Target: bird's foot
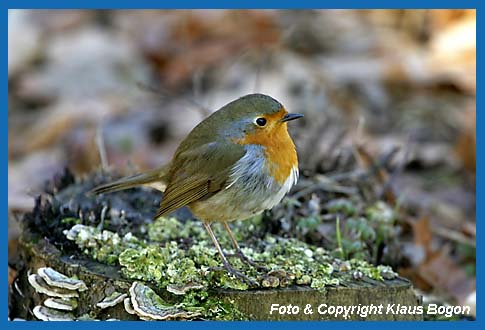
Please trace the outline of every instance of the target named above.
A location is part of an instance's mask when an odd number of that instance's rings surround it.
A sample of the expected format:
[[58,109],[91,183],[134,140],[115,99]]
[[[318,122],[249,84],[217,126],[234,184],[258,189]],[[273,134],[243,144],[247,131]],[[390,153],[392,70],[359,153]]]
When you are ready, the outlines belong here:
[[244,263],[250,266],[255,268],[260,271],[264,272],[268,272],[271,270],[257,262],[252,260],[245,255],[239,248],[237,251],[236,249],[236,253],[227,256],[233,256],[238,258]]
[[224,267],[228,273],[234,276],[238,279],[244,282],[250,286],[251,287],[259,287],[259,284],[255,281],[242,273],[233,268],[230,264],[229,265],[228,263],[224,265]]
[[211,267],[210,270],[218,271],[222,270],[226,270],[227,272],[235,277],[239,280],[245,283],[250,287],[259,287],[259,283],[258,283],[252,279],[240,272],[235,269],[228,263],[224,263],[224,267]]

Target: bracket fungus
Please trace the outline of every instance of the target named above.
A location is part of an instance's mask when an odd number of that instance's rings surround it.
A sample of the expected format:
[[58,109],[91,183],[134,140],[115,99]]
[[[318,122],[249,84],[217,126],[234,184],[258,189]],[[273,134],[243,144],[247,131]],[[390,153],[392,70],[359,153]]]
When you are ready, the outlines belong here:
[[48,307],[40,306],[35,306],[33,309],[33,313],[39,320],[46,321],[73,321],[74,319],[73,315],[69,313],[62,312]]
[[88,289],[84,281],[77,279],[68,277],[65,275],[60,273],[49,267],[43,267],[38,269],[37,273],[45,282],[51,286],[53,286],[61,288],[65,288],[69,290],[73,290],[84,291]]
[[160,296],[157,295],[154,290],[139,282],[134,282],[130,288],[129,293],[130,291],[131,302],[134,310],[141,319],[148,320],[157,320],[180,319],[188,319],[201,315],[198,313],[184,311],[174,306],[167,305]]
[[136,311],[135,311],[131,302],[131,298],[128,297],[123,300],[123,301],[126,312],[132,315],[136,315]]
[[43,278],[36,274],[32,274],[27,277],[29,282],[35,290],[35,291],[39,293],[45,294],[51,297],[70,298],[77,297],[79,296],[77,292],[69,289],[56,287],[54,286],[50,286]]
[[52,308],[57,310],[72,311],[77,308],[78,303],[76,299],[70,298],[49,298],[44,301],[44,305],[47,307]]
[[128,295],[125,293],[120,293],[115,291],[110,295],[106,297],[100,302],[97,303],[96,306],[102,309],[103,309],[117,305],[117,304],[122,302]]
[[166,286],[167,291],[172,293],[176,295],[183,295],[187,293],[188,291],[193,289],[195,290],[200,289],[204,289],[205,287],[204,285],[197,283],[192,283],[192,282],[184,285],[180,285],[170,284]]
[[72,278],[60,273],[49,267],[43,267],[38,269],[37,274],[29,274],[28,281],[37,293],[44,294],[52,298],[48,298],[42,303],[46,306],[39,306],[34,307],[33,312],[38,319],[46,321],[61,321],[74,320],[74,316],[69,312],[75,310],[78,306],[78,302],[77,298],[79,297],[78,291],[86,291],[87,287],[83,280]]

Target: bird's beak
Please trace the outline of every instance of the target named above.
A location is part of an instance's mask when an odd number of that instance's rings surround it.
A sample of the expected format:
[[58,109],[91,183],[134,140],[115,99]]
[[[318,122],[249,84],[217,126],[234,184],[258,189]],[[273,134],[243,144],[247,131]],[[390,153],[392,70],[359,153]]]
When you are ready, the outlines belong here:
[[286,122],[300,118],[304,116],[303,114],[299,114],[287,113],[281,120],[281,122]]

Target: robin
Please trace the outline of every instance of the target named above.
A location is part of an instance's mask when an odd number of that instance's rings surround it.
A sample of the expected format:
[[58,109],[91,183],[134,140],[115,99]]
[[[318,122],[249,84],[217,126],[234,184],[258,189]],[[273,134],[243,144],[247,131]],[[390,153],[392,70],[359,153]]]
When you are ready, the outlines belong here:
[[231,274],[244,281],[254,284],[254,282],[231,266],[211,228],[211,223],[217,221],[222,222],[229,235],[238,257],[244,262],[257,267],[258,265],[243,254],[230,228],[228,223],[237,219],[243,220],[263,212],[277,205],[298,179],[298,160],[294,144],[287,130],[287,122],[297,119],[304,115],[288,113],[278,101],[269,96],[261,94],[251,94],[242,97],[222,107],[197,125],[180,144],[171,162],[165,166],[96,187],[93,192],[97,194],[116,191],[143,185],[164,184],[166,187],[155,219],[168,214],[183,206],[187,206],[196,218],[202,221],[222,260],[225,269]]

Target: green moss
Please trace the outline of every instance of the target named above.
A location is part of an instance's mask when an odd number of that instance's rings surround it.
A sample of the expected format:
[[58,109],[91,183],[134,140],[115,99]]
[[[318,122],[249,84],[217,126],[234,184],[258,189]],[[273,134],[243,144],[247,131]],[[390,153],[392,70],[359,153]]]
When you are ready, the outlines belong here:
[[206,303],[202,305],[204,307],[204,311],[203,315],[210,319],[217,320],[237,321],[240,320],[247,320],[248,318],[241,312],[230,303],[226,303],[219,301],[215,299],[208,299]]
[[182,238],[185,239],[192,237],[199,237],[205,234],[205,230],[197,223],[193,221],[189,221],[184,224],[175,218],[160,218],[156,220],[148,226],[148,236],[151,241],[156,242],[165,242]]
[[188,311],[199,312],[204,319],[219,320],[229,320],[233,321],[242,320],[247,320],[247,317],[231,304],[215,299],[209,298],[209,293],[206,291],[191,291],[184,295],[183,301],[178,306]]
[[317,228],[322,222],[321,218],[318,216],[311,216],[307,217],[302,217],[297,219],[296,224],[296,228],[299,232],[303,233],[307,233],[309,231],[316,230]]
[[67,217],[69,218],[64,218],[60,220],[61,224],[72,225],[79,224],[81,222],[80,219],[71,217]]
[[[99,230],[95,228],[78,225],[66,235],[77,243],[82,251],[97,260],[108,263],[120,263],[122,276],[128,279],[149,282],[163,290],[168,286],[179,288],[190,288],[183,291],[184,297],[181,303],[184,309],[201,309],[204,316],[213,319],[236,319],[241,316],[229,306],[217,301],[207,300],[207,290],[218,288],[241,290],[247,290],[248,286],[225,271],[217,251],[200,224],[194,221],[183,223],[174,218],[167,219],[161,218],[148,227],[148,242],[129,235],[121,238],[115,233]],[[306,285],[322,291],[329,286],[336,286],[356,272],[375,280],[383,280],[383,272],[388,276],[394,274],[390,268],[382,266],[375,267],[364,261],[355,258],[345,262],[332,256],[330,252],[322,248],[310,245],[298,240],[279,237],[268,234],[257,243],[254,248],[241,248],[246,256],[271,270],[267,274],[243,263],[240,259],[233,257],[228,258],[233,267],[259,283],[261,287],[285,287],[291,285]],[[225,250],[230,253],[230,240],[214,223],[214,230]],[[240,240],[252,234],[235,227],[235,231]],[[260,226],[260,219],[255,218],[252,226]]]
[[95,260],[112,265],[117,263],[120,253],[129,248],[139,248],[145,244],[129,233],[122,237],[115,233],[105,230],[101,230],[95,227],[86,226],[77,224],[68,231],[64,232],[68,239],[75,241],[75,242],[83,253],[91,256]]
[[[187,246],[174,240],[169,241],[162,245],[157,242],[145,242],[129,235],[121,238],[115,233],[100,231],[95,228],[82,226],[74,239],[82,250],[97,260],[110,263],[118,261],[121,266],[123,276],[129,279],[149,281],[162,288],[169,284],[182,285],[189,283],[198,283],[206,287],[216,287],[246,290],[247,285],[236,279],[224,270],[216,250],[204,232],[196,229],[197,222],[188,222],[184,224],[172,217],[171,219],[160,219],[149,228],[148,236],[159,241],[165,238],[174,239],[177,233],[187,238],[186,234],[190,233],[191,244]],[[295,239],[289,239],[267,235],[259,244],[259,249],[243,248],[243,252],[250,258],[260,263],[271,270],[284,272],[284,279],[280,277],[281,287],[293,284],[307,284],[315,288],[322,288],[327,285],[338,285],[341,271],[332,266],[337,259],[324,249],[315,247]],[[381,272],[385,270],[383,266],[375,267],[365,261],[353,258],[345,271],[356,270],[373,279],[382,280]],[[267,275],[259,273],[255,268],[249,267],[237,258],[230,258],[231,264],[245,274],[261,283]],[[161,230],[164,220],[168,225]]]
[[352,216],[358,212],[358,208],[352,200],[342,198],[340,199],[335,199],[328,202],[325,206],[329,213],[341,213],[348,216]]
[[335,234],[336,238],[334,241],[331,236],[328,248],[332,250],[332,255],[339,258],[365,260],[377,264],[379,261],[379,247],[392,245],[393,240],[397,233],[395,224],[396,220],[396,211],[389,205],[382,201],[378,201],[365,207],[361,202],[343,198],[330,201],[325,206],[328,212],[335,215],[343,225],[336,229]]
[[122,268],[122,275],[126,278],[136,280],[140,280],[154,282],[161,282],[165,275],[162,271],[166,262],[161,249],[157,246],[149,246],[144,248],[129,248],[120,253],[118,260]]
[[382,201],[379,201],[374,204],[370,206],[366,209],[366,215],[369,221],[380,223],[387,223],[391,224],[394,222],[395,216],[393,209],[389,205]]

